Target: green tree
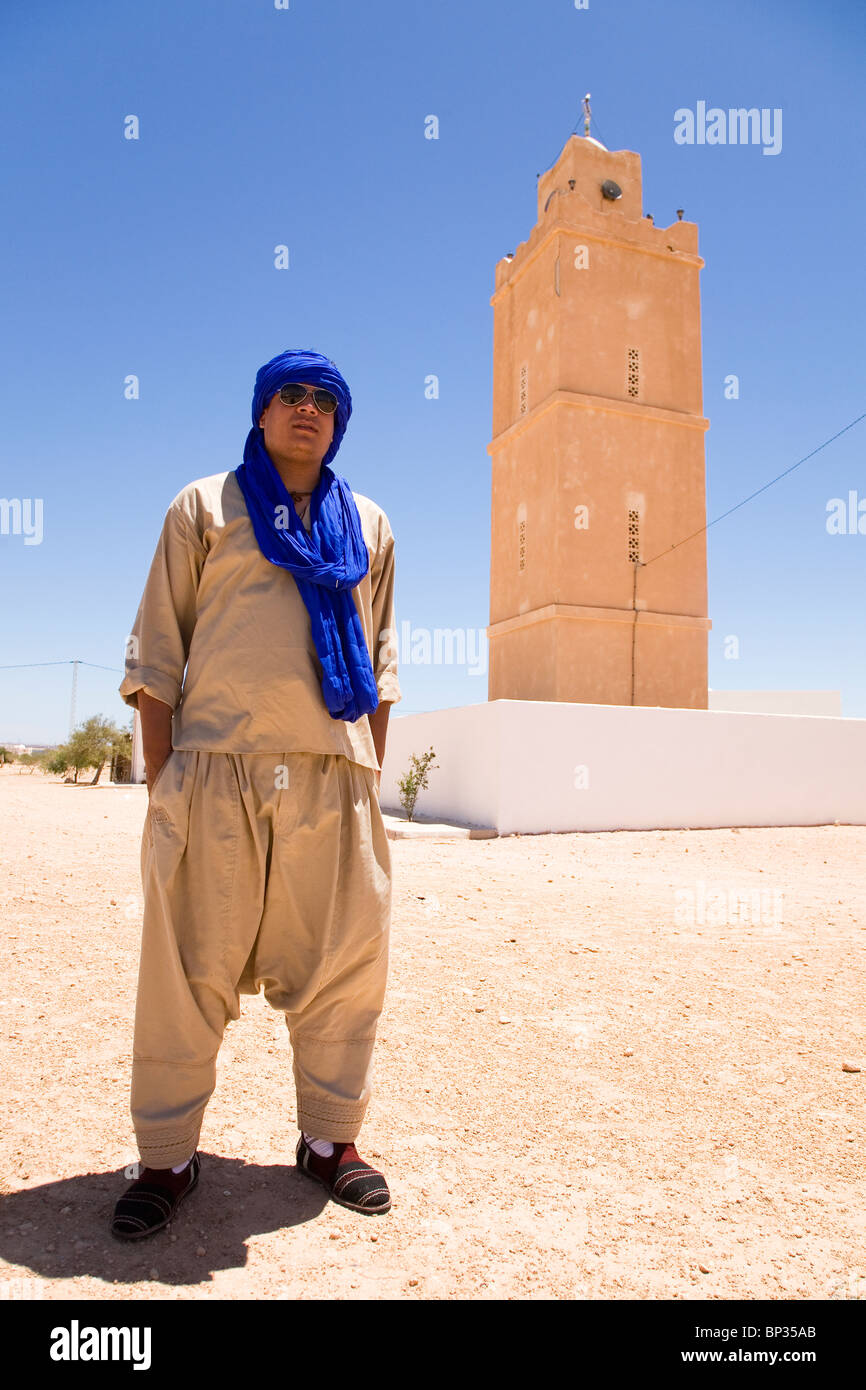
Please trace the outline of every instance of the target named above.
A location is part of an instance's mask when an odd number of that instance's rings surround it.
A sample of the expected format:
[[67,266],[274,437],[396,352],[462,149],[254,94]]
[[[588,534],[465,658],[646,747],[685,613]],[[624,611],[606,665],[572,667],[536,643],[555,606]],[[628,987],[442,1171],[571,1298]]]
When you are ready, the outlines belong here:
[[406,812],[407,820],[413,820],[416,801],[419,791],[428,787],[427,775],[431,767],[439,767],[432,761],[435,756],[435,752],[431,745],[428,752],[420,756],[410,755],[410,771],[397,781],[400,802]]
[[70,767],[69,750],[67,745],[62,745],[47,751],[41,755],[42,764],[45,771],[57,775],[64,775]]
[[91,785],[97,783],[106,760],[112,756],[115,750],[123,748],[128,734],[103,716],[97,715],[89,718],[76,728],[64,750],[68,759],[68,766],[74,769],[74,782],[78,781],[79,772],[87,768],[96,769]]
[[5,746],[0,746],[0,766],[14,762],[14,757]]
[[132,763],[132,720],[130,720],[128,727],[120,731],[120,738],[113,746],[112,751],[111,772],[112,780],[116,782],[129,782],[131,777]]

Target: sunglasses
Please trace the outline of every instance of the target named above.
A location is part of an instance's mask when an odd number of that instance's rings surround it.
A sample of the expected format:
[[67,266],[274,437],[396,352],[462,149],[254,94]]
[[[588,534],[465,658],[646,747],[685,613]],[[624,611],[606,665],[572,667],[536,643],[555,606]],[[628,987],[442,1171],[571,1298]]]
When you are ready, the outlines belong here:
[[290,383],[283,386],[279,391],[279,398],[286,406],[293,406],[299,404],[310,395],[319,411],[326,414],[333,414],[338,404],[338,398],[331,392],[323,388],[315,388],[311,393],[301,383]]

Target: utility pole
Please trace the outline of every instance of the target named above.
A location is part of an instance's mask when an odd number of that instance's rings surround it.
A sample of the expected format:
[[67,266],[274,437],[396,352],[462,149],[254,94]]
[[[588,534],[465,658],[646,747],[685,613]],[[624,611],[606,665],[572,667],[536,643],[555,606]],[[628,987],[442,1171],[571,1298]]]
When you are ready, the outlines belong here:
[[70,713],[70,737],[72,736],[75,726],[77,686],[79,660],[73,660],[73,672],[71,698]]

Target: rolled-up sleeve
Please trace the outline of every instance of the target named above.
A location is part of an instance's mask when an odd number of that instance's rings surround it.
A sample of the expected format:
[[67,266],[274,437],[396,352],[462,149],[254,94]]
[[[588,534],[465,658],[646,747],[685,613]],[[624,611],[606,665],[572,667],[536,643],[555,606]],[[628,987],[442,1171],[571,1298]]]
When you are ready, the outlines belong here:
[[371,569],[373,660],[374,673],[380,702],[397,703],[402,696],[398,676],[398,648],[395,609],[395,571],[394,538],[386,516],[381,514],[379,542]]
[[185,669],[196,618],[196,597],[206,550],[188,518],[174,503],[168,510],[133,627],[126,643],[125,677],[118,690],[126,705],[138,709],[138,693],[142,690],[175,710],[180,700]]

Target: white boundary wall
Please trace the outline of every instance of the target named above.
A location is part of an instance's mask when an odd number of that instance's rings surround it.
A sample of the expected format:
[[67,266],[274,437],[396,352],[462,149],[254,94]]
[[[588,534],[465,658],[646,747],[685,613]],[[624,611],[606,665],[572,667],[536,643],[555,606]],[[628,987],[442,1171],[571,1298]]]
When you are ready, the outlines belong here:
[[842,716],[841,692],[826,690],[811,691],[789,690],[775,691],[717,690],[709,689],[708,694],[708,708],[712,710],[795,715]]
[[409,754],[436,749],[435,767],[417,801],[416,814],[498,829],[500,834],[590,830],[849,824],[866,824],[866,719],[548,702],[500,700],[400,717],[396,706],[390,717],[380,798],[383,810],[401,813],[396,780],[409,769]]

